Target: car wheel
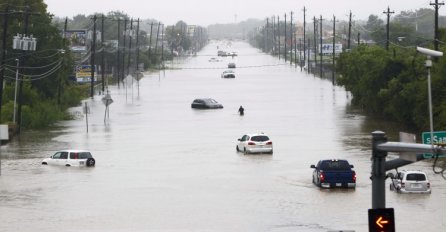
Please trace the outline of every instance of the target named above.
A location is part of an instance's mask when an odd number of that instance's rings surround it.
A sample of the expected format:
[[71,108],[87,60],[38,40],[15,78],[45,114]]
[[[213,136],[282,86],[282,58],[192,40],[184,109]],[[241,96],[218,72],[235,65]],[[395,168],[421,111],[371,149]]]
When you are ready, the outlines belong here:
[[93,158],[88,158],[86,162],[86,166],[90,167],[95,166],[95,159]]
[[312,178],[312,183],[315,184],[317,184],[315,182],[314,175]]
[[401,188],[398,186],[396,189],[396,190],[399,194],[401,192]]
[[243,154],[247,154],[248,153],[245,147],[243,152],[245,153]]
[[72,166],[69,164],[64,165],[67,167],[68,167]]
[[236,145],[236,151],[239,152],[240,152],[238,145]]
[[47,163],[46,162],[42,162],[42,165],[47,165]]

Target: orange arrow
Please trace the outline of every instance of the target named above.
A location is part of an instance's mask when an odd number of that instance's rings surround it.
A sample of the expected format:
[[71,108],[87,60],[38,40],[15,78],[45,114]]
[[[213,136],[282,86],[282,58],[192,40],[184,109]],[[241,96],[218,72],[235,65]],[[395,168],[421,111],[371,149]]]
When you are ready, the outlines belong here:
[[382,216],[381,218],[380,216],[376,222],[376,223],[380,228],[384,228],[383,224],[387,224],[389,222],[387,220],[383,220]]

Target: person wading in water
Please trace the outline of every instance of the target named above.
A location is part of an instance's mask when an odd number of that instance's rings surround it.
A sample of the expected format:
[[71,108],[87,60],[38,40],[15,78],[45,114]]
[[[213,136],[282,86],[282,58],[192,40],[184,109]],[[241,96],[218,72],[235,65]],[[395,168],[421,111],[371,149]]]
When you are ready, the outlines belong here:
[[238,111],[241,117],[242,116],[244,115],[244,108],[241,106],[240,106]]

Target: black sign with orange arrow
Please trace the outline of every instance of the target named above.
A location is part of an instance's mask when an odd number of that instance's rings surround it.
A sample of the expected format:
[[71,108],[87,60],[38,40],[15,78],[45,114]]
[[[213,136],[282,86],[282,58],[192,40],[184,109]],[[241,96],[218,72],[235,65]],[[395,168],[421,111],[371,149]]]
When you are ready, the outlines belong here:
[[394,208],[381,208],[377,209],[368,209],[369,225],[369,232],[395,232]]

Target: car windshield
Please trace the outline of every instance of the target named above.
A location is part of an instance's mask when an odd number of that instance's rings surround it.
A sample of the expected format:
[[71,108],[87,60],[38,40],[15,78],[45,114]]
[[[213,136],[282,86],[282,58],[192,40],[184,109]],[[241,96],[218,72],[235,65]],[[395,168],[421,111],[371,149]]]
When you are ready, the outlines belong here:
[[411,174],[407,174],[406,180],[413,181],[424,181],[426,180],[426,176],[424,174],[418,173],[409,173]]
[[258,136],[253,136],[251,137],[251,141],[260,142],[264,142],[269,140],[269,137],[264,135],[260,135]]
[[348,162],[346,161],[324,161],[326,162],[322,162],[321,167],[322,170],[334,170],[332,171],[341,170],[350,170],[350,166]]

